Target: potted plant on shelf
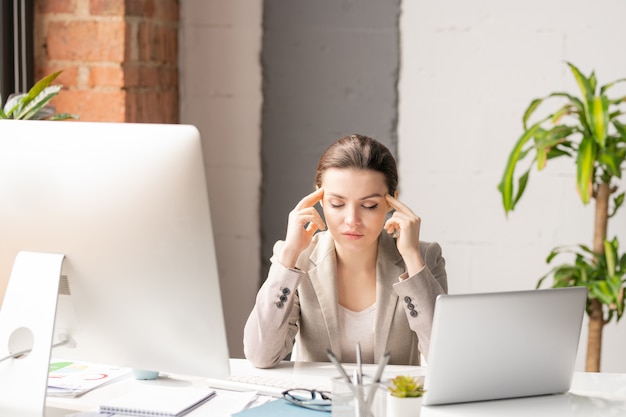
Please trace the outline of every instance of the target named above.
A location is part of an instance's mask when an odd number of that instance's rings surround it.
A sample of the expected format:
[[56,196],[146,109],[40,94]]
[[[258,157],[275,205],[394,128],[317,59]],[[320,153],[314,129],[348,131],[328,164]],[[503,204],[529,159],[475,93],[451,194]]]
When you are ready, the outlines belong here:
[[[626,254],[619,254],[619,243],[617,237],[607,240],[608,220],[615,215],[624,202],[624,192],[616,194],[619,188],[616,180],[621,178],[626,154],[626,127],[620,119],[626,108],[626,96],[611,98],[607,95],[609,88],[626,80],[623,78],[599,87],[594,71],[587,77],[573,64],[567,63],[580,89],[580,97],[563,92],[554,92],[545,97],[536,99],[530,103],[523,116],[523,133],[511,151],[499,186],[505,213],[512,211],[523,194],[528,182],[530,171],[535,163],[538,171],[543,170],[549,160],[561,157],[573,158],[576,162],[576,188],[583,205],[595,199],[595,212],[593,246],[579,245],[575,248],[557,246],[547,258],[549,264],[558,254],[569,253],[574,255],[574,262],[558,265],[538,280],[538,288],[546,277],[553,276],[553,287],[585,286],[589,289],[586,310],[589,317],[589,326],[586,365],[586,371],[595,372],[600,370],[602,332],[605,325],[613,319],[618,322],[624,312],[624,288],[626,281]],[[541,104],[547,99],[564,101],[560,108],[530,123],[530,119]],[[515,171],[519,162],[530,155],[534,155],[530,164],[522,175],[516,176]]]
[[0,119],[35,120],[54,120],[77,119],[76,115],[65,113],[56,113],[54,108],[49,105],[49,102],[61,91],[62,85],[50,85],[62,71],[57,71],[41,79],[30,89],[28,93],[17,93],[11,95],[0,109]]
[[390,381],[389,391],[389,395],[387,399],[386,413],[387,417],[416,417],[420,415],[422,399],[423,394],[425,392],[419,378],[406,375],[398,375]]

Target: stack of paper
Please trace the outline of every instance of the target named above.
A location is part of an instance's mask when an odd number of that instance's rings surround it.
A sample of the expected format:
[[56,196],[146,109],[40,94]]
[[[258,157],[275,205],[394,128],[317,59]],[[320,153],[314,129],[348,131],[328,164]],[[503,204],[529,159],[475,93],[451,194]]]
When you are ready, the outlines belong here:
[[131,369],[82,362],[78,362],[62,360],[52,360],[49,369],[47,394],[51,396],[58,396],[77,397],[93,389],[130,374]]

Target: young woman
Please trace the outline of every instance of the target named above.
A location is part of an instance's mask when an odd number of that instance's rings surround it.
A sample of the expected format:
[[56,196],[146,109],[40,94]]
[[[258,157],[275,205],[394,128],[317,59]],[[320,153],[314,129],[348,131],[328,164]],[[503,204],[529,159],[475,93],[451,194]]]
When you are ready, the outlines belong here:
[[[447,293],[447,278],[440,245],[419,240],[421,219],[397,199],[398,176],[395,159],[383,144],[366,136],[352,135],[340,139],[326,150],[319,161],[316,177],[316,190],[303,198],[289,214],[286,239],[276,243],[268,276],[258,293],[255,305],[247,321],[244,332],[244,353],[256,367],[273,367],[292,352],[291,360],[310,361],[328,361],[326,349],[331,349],[342,362],[356,362],[355,347],[357,341],[361,348],[363,363],[375,363],[387,350],[391,354],[390,364],[420,364],[420,353],[427,358],[436,295]],[[322,207],[324,220],[314,206],[318,201]]]

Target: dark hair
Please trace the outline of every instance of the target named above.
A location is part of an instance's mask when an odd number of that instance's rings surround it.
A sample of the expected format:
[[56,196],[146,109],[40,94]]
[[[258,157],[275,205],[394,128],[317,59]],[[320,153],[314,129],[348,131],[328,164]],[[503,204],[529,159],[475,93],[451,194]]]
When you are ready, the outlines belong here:
[[380,172],[384,175],[389,194],[394,195],[398,186],[398,178],[397,167],[395,159],[387,147],[380,142],[370,137],[357,134],[353,134],[342,138],[328,147],[321,157],[318,164],[315,180],[315,184],[321,188],[323,174],[326,170],[331,168],[344,169],[359,169],[372,170]]

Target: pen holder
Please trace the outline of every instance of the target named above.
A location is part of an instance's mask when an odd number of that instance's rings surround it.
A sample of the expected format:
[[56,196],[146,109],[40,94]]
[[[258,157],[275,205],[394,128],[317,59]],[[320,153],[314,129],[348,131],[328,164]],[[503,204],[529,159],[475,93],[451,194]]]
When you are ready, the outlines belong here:
[[332,417],[385,417],[387,388],[383,384],[372,382],[369,378],[365,377],[363,383],[359,385],[348,383],[344,378],[333,378],[332,383]]

